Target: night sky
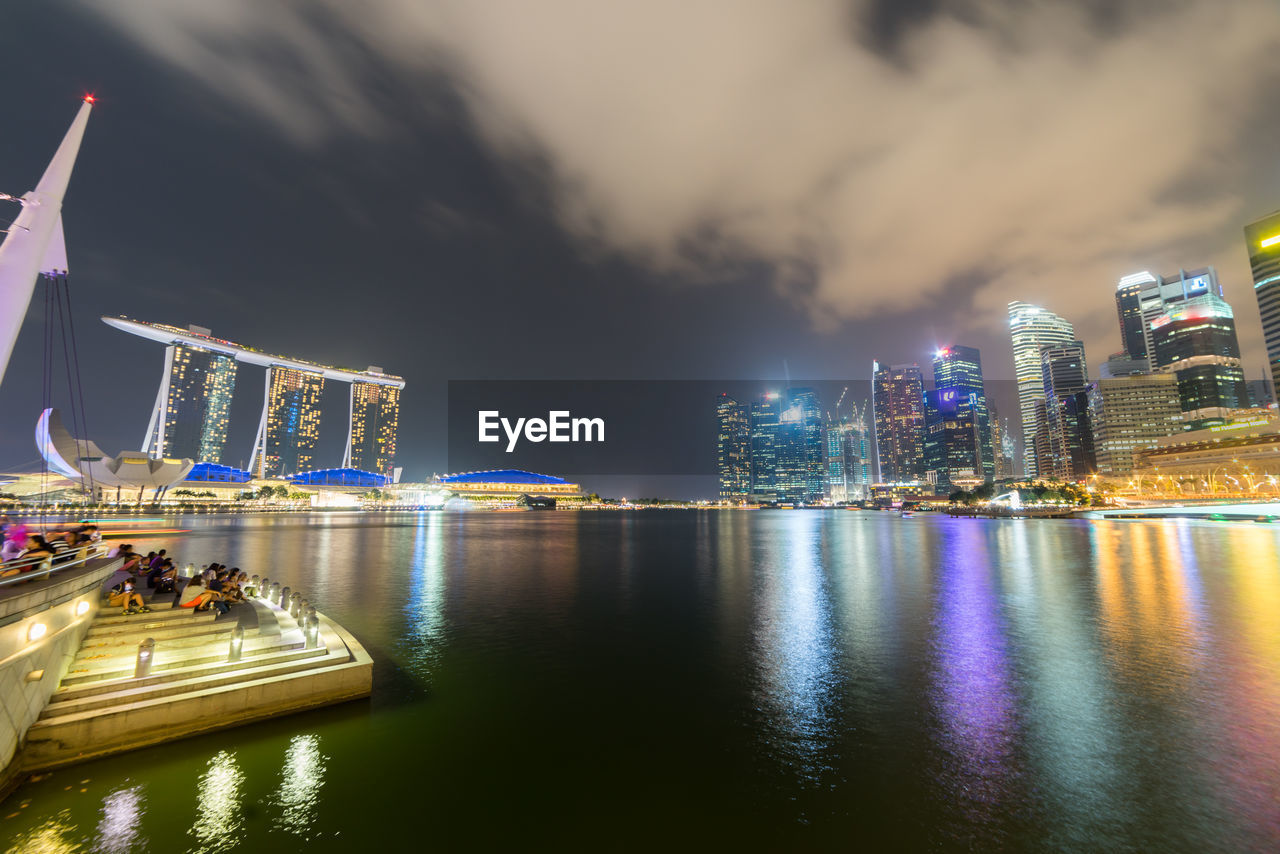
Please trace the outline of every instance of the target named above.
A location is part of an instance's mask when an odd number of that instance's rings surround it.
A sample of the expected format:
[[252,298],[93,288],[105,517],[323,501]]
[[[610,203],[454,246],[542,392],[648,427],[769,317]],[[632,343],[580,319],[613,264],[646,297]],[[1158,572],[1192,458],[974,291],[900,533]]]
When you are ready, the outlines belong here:
[[[1092,371],[1120,346],[1113,283],[1126,272],[1216,266],[1236,315],[1248,378],[1261,377],[1265,360],[1241,227],[1279,206],[1280,9],[1270,0],[1217,3],[812,2],[423,2],[84,0],[9,5],[0,16],[0,191],[18,194],[32,188],[87,91],[98,96],[64,208],[89,431],[107,452],[139,447],[160,378],[163,348],[105,327],[100,314],[211,328],[215,335],[273,352],[344,366],[378,365],[405,378],[398,461],[414,481],[446,470],[446,383],[452,379],[751,379],[805,378],[867,379],[871,361],[926,363],[939,344],[979,346],[989,380],[1012,379],[1005,301],[1023,298],[1067,316],[1085,341]],[[36,466],[31,430],[40,406],[42,318],[39,288],[0,394],[0,472]],[[259,371],[242,365],[226,463],[247,462],[263,388]],[[337,465],[345,436],[345,388],[331,384],[317,463]],[[676,491],[710,494],[709,480]],[[644,489],[612,480],[600,491]]]

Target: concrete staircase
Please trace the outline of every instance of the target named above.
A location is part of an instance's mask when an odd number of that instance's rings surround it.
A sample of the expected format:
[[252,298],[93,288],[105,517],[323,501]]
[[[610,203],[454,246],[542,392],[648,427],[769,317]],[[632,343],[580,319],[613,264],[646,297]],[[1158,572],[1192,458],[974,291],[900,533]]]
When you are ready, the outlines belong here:
[[[26,733],[22,764],[31,770],[48,768],[364,696],[371,692],[372,660],[356,640],[322,615],[317,645],[307,649],[302,627],[284,610],[263,600],[251,600],[222,615],[174,607],[169,601],[151,604],[152,613],[122,616],[117,608],[100,609],[68,670],[41,715]],[[149,675],[134,677],[139,644],[148,637],[156,641]],[[229,642],[238,623],[244,632],[239,661],[229,661]]]

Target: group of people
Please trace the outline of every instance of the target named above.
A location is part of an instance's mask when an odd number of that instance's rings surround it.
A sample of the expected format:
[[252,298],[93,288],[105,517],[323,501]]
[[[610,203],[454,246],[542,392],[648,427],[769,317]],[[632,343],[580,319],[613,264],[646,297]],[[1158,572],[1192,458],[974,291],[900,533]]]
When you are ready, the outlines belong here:
[[[127,578],[112,588],[109,600],[111,605],[122,607],[125,615],[150,611],[144,598],[136,589],[139,577],[144,577],[146,586],[157,594],[172,593],[177,589],[179,579],[177,569],[165,549],[142,556],[134,552],[131,544],[122,544],[111,552],[109,556],[124,558],[123,571],[129,573]],[[212,563],[181,586],[178,602],[179,607],[227,613],[232,605],[246,600],[244,588],[248,583],[248,576],[237,567],[229,569],[224,564]]]
[[21,523],[15,523],[5,516],[0,517],[0,577],[7,577],[30,571],[40,566],[47,557],[53,565],[74,560],[87,547],[93,547],[100,539],[100,533],[97,525],[91,523],[75,525],[61,529],[51,529],[42,533]]

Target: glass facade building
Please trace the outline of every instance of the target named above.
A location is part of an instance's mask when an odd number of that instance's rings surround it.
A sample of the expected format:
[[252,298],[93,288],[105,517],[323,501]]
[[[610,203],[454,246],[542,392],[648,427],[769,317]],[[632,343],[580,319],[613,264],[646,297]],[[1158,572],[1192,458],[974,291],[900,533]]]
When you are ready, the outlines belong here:
[[400,389],[394,386],[358,381],[351,383],[349,450],[346,462],[348,467],[365,471],[370,471],[391,477],[396,451]]
[[925,472],[924,447],[925,407],[923,375],[917,363],[882,367],[878,362],[873,362],[873,393],[872,406],[874,414],[878,478],[879,482],[906,482],[923,480]]
[[230,407],[235,388],[237,365],[232,356],[199,347],[172,343],[166,348],[165,367],[156,408],[148,432],[148,438],[142,450],[152,456],[162,458],[189,458],[199,462],[221,463],[227,437]]
[[1074,326],[1063,318],[1043,308],[1019,301],[1012,301],[1008,305],[1023,442],[1024,474],[1029,477],[1038,476],[1036,438],[1046,414],[1044,399],[1044,384],[1041,352],[1046,346],[1065,345],[1076,340]]
[[1045,422],[1037,427],[1037,465],[1040,476],[1050,476],[1065,479],[1083,476],[1091,472],[1084,470],[1073,471],[1072,460],[1083,460],[1082,442],[1086,441],[1079,431],[1080,412],[1075,406],[1075,395],[1084,392],[1088,384],[1088,372],[1083,343],[1077,340],[1068,344],[1045,347],[1041,352],[1042,380],[1045,391]]
[[1280,390],[1280,210],[1245,226],[1245,237],[1250,261],[1255,294],[1259,307],[1273,390]]
[[716,411],[717,421],[717,466],[719,483],[718,496],[722,501],[743,501],[751,492],[751,439],[750,418],[746,407],[723,392],[717,399]]
[[1195,429],[1212,421],[1219,423],[1230,415],[1230,410],[1248,408],[1248,398],[1232,308],[1221,298],[1211,293],[1176,304],[1151,323],[1155,370],[1172,373],[1177,377],[1183,419]]
[[981,430],[985,405],[980,411],[978,394],[974,393],[967,394],[957,388],[943,388],[926,392],[925,400],[924,456],[926,472],[931,473],[939,490],[948,491],[954,487],[971,488],[988,479],[983,471],[989,467],[983,457]]
[[996,458],[990,413],[987,401],[979,350],[971,347],[954,345],[938,350],[933,361],[934,389],[953,389],[961,396],[972,399],[974,407],[980,445],[979,452],[980,459],[978,475],[988,482],[996,478]]

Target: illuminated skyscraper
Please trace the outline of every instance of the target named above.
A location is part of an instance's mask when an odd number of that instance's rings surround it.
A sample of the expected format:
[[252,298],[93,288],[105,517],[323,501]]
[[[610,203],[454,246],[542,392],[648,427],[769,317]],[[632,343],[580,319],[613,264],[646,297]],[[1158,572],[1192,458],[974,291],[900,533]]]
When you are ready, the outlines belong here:
[[347,452],[344,466],[391,477],[396,450],[400,388],[393,386],[357,381],[351,384],[350,427]]
[[810,388],[796,388],[787,390],[785,407],[781,410],[777,429],[775,489],[780,500],[809,503],[821,501],[826,492],[826,453],[821,406],[817,393]]
[[249,469],[259,477],[275,477],[309,471],[312,467],[312,458],[319,433],[321,397],[324,385],[324,374],[276,365],[268,368],[264,412]]
[[235,386],[237,367],[234,356],[205,348],[183,344],[172,344],[166,348],[164,373],[142,451],[157,458],[190,458],[199,462],[220,463],[227,438],[230,405]]
[[1245,229],[1246,242],[1251,265],[1255,294],[1259,306],[1273,389],[1280,394],[1280,210],[1248,225]]
[[925,398],[924,448],[925,467],[940,490],[949,490],[954,487],[969,488],[980,484],[985,480],[981,436],[981,420],[977,393],[966,394],[958,388],[942,388],[926,392]]
[[1063,479],[1083,476],[1089,473],[1083,464],[1085,444],[1089,441],[1081,431],[1083,413],[1074,396],[1085,391],[1088,384],[1088,372],[1083,343],[1077,340],[1069,343],[1044,347],[1041,352],[1042,381],[1044,389],[1045,423],[1037,425],[1036,450],[1037,465],[1040,476],[1051,476]]
[[1180,269],[1176,275],[1158,277],[1147,271],[1127,275],[1120,280],[1116,293],[1117,307],[1125,351],[1131,359],[1150,361],[1154,358],[1150,324],[1175,304],[1204,295],[1214,295],[1221,297],[1223,292],[1213,267],[1205,267],[1188,271]]
[[1041,360],[1041,351],[1043,347],[1070,343],[1076,338],[1073,326],[1063,318],[1045,309],[1019,301],[1011,301],[1008,306],[1023,438],[1024,474],[1030,478],[1039,475],[1036,461],[1035,440],[1038,427],[1045,416],[1043,375]]
[[881,482],[906,482],[923,480],[925,471],[924,448],[925,409],[923,375],[918,364],[905,364],[882,368],[878,362],[873,362],[873,395],[872,406],[874,411],[878,477]]
[[1180,402],[1184,421],[1194,430],[1211,422],[1222,423],[1231,415],[1230,410],[1248,408],[1248,397],[1232,308],[1220,296],[1208,294],[1175,304],[1150,324],[1155,370],[1177,375]]
[[750,415],[750,493],[755,499],[774,500],[777,496],[777,486],[776,482],[778,451],[778,431],[781,413],[781,397],[775,392],[769,392],[751,404]]
[[936,352],[933,362],[934,385],[937,390],[951,389],[957,392],[958,397],[971,399],[977,424],[979,444],[978,452],[979,458],[977,476],[987,481],[995,480],[995,457],[990,416],[986,396],[979,349],[953,344]]
[[717,399],[717,459],[719,483],[719,499],[729,501],[741,501],[746,499],[751,490],[751,475],[750,456],[751,438],[750,421],[746,407],[722,392]]

